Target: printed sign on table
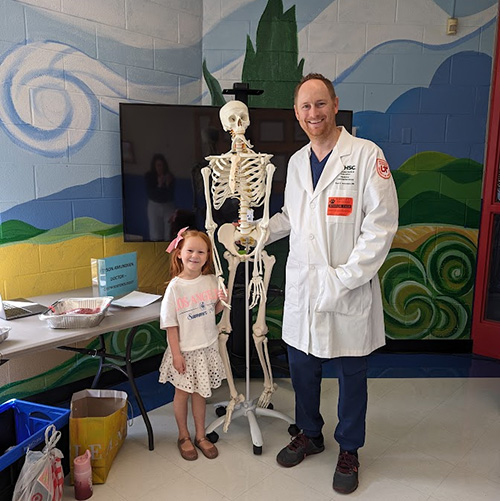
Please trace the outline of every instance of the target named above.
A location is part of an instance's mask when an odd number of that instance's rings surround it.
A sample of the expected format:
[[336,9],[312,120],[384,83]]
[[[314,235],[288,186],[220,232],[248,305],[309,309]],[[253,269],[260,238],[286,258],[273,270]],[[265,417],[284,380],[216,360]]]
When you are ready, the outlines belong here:
[[100,296],[120,296],[136,290],[138,285],[137,276],[137,255],[135,251],[130,253],[124,254],[98,259],[91,259],[92,280],[93,294]]

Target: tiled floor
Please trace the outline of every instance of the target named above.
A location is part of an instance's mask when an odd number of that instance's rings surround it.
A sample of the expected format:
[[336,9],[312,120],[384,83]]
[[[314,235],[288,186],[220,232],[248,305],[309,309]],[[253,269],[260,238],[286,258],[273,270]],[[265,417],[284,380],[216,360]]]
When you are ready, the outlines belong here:
[[[454,501],[500,500],[500,378],[376,378],[369,380],[369,401],[366,445],[360,452],[360,487],[347,498],[363,500]],[[233,421],[227,433],[217,428],[220,437],[217,443],[220,454],[214,461],[201,456],[196,461],[188,462],[181,458],[176,447],[177,432],[171,403],[149,412],[155,435],[155,450],[148,451],[146,430],[141,417],[136,417],[125,442],[114,462],[106,483],[94,486],[93,501],[158,501],[162,500],[205,501],[277,501],[332,500],[347,499],[332,490],[331,482],[338,449],[331,433],[336,423],[337,379],[325,379],[323,385],[323,416],[325,420],[326,451],[321,454],[307,458],[298,466],[288,469],[280,467],[275,460],[276,453],[289,441],[288,424],[280,419],[260,417],[259,423],[264,443],[261,455],[254,455],[247,417],[241,417]],[[278,389],[273,399],[274,409],[293,416],[293,392],[289,379],[277,379]],[[207,424],[216,419],[213,404],[227,398],[227,388],[224,384],[212,397],[207,408]],[[261,393],[261,382],[252,379],[250,395],[255,398]],[[66,484],[64,500],[73,500],[73,488]],[[245,393],[245,381],[237,381],[239,391]]]

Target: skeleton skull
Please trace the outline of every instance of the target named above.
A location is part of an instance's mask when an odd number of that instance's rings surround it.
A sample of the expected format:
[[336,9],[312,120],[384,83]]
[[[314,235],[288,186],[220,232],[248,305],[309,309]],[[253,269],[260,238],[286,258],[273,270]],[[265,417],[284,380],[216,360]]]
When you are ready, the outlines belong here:
[[224,131],[231,131],[235,134],[244,134],[247,127],[249,126],[250,122],[248,109],[246,105],[240,101],[234,100],[224,105],[220,110],[220,118]]

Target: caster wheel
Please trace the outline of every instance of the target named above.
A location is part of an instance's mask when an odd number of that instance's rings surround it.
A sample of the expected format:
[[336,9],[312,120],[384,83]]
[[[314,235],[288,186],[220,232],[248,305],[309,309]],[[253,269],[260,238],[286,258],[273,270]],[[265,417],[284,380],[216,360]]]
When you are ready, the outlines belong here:
[[253,451],[254,455],[261,455],[262,453],[262,446],[259,446],[253,445]]
[[212,443],[216,443],[218,441],[219,437],[218,433],[214,431],[206,435],[208,440]]
[[225,415],[226,413],[226,407],[220,406],[215,409],[216,416],[221,417]]
[[297,436],[300,432],[300,430],[297,426],[296,424],[291,424],[288,429],[288,433],[293,437]]

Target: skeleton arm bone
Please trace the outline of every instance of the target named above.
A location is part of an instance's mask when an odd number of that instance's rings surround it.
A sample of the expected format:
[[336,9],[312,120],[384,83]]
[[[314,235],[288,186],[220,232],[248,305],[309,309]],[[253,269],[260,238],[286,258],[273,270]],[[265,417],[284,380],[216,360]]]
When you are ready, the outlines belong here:
[[[206,215],[205,224],[209,238],[211,242],[212,246],[214,262],[215,273],[218,283],[218,287],[227,292],[222,275],[222,268],[214,240],[214,233],[217,226],[212,216],[212,210],[210,194],[209,181],[211,170],[209,167],[205,167],[201,169],[201,171],[203,177],[206,202]],[[231,305],[222,300],[221,299],[221,303],[229,309]]]
[[266,167],[266,189],[264,202],[263,215],[262,219],[258,223],[258,225],[262,231],[255,250],[256,254],[260,254],[268,238],[269,215],[270,203],[270,199],[272,180],[275,170],[275,166],[269,162]]
[[271,188],[273,175],[275,171],[275,166],[269,162],[266,166],[266,187],[264,201],[263,217],[257,224],[259,231],[259,237],[257,241],[257,244],[253,252],[255,262],[249,289],[252,298],[251,305],[252,309],[256,305],[260,297],[265,303],[267,288],[262,281],[262,259],[261,254],[268,236],[269,215],[269,211]]
[[[240,261],[237,256],[233,256],[229,251],[225,251],[224,254],[225,259],[228,261],[228,270],[229,274],[228,279],[227,298],[227,302],[231,305],[235,278],[237,268]],[[221,318],[217,325],[220,335],[221,333],[230,334],[232,331],[232,327],[230,321],[230,313],[229,309],[225,308],[222,313]]]

